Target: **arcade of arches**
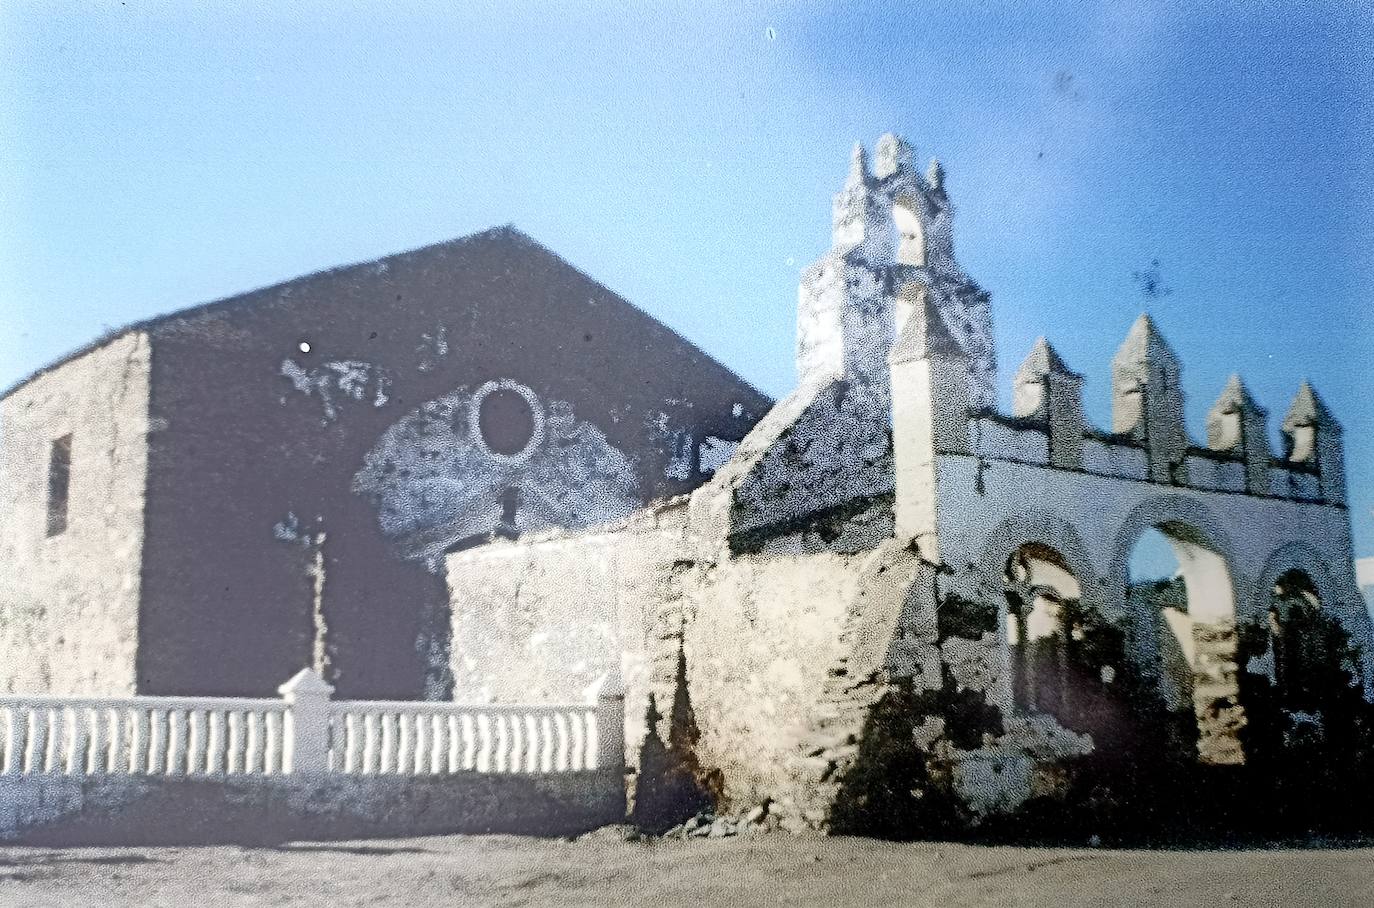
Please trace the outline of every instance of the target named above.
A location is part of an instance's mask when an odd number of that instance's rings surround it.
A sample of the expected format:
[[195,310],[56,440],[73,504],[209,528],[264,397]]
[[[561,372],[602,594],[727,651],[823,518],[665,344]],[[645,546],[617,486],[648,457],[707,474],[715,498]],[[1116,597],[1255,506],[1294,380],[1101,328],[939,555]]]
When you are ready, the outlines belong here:
[[1022,543],[1007,559],[1003,580],[1010,700],[1017,712],[1047,714],[1071,731],[1089,734],[1100,741],[1121,740],[1142,708],[1159,708],[1180,718],[1194,713],[1199,759],[1212,764],[1244,764],[1241,729],[1247,725],[1239,675],[1242,669],[1270,683],[1285,710],[1317,712],[1335,674],[1348,685],[1349,667],[1341,664],[1345,643],[1337,621],[1325,613],[1316,583],[1306,571],[1293,567],[1280,574],[1269,591],[1268,613],[1254,623],[1248,646],[1240,646],[1234,585],[1224,559],[1194,527],[1167,522],[1148,530],[1134,548],[1167,547],[1174,561],[1164,576],[1131,579],[1125,610],[1114,620],[1103,607],[1085,603],[1080,580],[1062,553],[1044,542]]

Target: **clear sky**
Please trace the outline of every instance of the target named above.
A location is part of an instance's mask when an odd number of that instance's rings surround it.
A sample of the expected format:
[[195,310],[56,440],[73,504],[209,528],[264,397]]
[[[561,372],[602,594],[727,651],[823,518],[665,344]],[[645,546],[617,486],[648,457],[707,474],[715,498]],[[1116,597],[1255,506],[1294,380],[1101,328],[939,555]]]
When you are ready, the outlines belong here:
[[1183,360],[1193,435],[1231,371],[1239,371],[1278,424],[1301,379],[1308,376],[1344,423],[1358,553],[1374,555],[1374,209],[1374,7],[1367,3],[1050,4],[664,4],[381,2],[70,3],[6,0],[0,12],[0,387],[119,324],[318,270],[512,223],[699,344],[771,395],[791,388],[797,274],[828,247],[830,199],[843,180],[851,145],[896,130],[945,163],[956,212],[956,250],[966,269],[992,293],[1004,387],[1036,336],[1046,334],[1073,368],[1086,373],[1089,415],[1108,422],[1108,360],[1138,312],[1149,308]]

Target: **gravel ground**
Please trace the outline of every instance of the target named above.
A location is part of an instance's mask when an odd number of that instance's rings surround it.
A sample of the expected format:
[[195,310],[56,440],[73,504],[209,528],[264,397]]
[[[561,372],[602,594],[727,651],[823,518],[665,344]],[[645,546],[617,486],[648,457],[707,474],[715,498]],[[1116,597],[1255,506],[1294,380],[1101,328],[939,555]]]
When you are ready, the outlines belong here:
[[861,839],[804,839],[779,833],[731,838],[626,842],[612,829],[571,841],[494,836],[458,836],[361,842],[299,843],[263,848],[229,846],[54,849],[30,847],[0,848],[0,906],[49,906],[262,906],[453,905],[510,906],[652,905],[656,908],[713,905],[1005,906],[1009,905],[1100,906],[1374,906],[1374,850],[1137,851],[985,847],[939,843],[900,844]]

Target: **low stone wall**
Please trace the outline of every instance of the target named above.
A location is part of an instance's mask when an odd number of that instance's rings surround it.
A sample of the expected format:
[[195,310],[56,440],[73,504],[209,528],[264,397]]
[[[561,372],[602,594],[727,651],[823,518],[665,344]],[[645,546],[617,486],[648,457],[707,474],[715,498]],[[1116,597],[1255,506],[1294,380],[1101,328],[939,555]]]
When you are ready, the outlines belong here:
[[37,775],[0,779],[0,840],[27,844],[88,845],[216,844],[221,843],[267,844],[288,841],[469,833],[505,833],[535,835],[570,835],[624,820],[625,804],[622,770],[610,768],[541,776],[464,773],[428,778],[372,776],[241,776],[224,778]]

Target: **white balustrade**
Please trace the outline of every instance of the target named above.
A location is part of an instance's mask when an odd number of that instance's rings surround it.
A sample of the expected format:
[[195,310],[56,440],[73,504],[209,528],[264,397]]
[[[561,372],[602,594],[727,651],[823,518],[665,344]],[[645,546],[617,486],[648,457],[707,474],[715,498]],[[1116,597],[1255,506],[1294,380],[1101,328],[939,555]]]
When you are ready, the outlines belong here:
[[307,669],[280,687],[281,699],[166,697],[101,698],[97,697],[0,696],[0,775],[174,775],[220,777],[231,775],[322,774],[436,776],[465,772],[526,773],[567,772],[624,765],[623,706],[618,689],[600,693],[586,705],[475,705],[435,702],[331,700],[332,688]]
[[[328,765],[336,773],[420,776],[460,772],[523,773],[576,771],[614,763],[600,763],[597,746],[600,706],[512,706],[393,701],[331,701]],[[621,759],[622,753],[608,753],[609,760]]]

